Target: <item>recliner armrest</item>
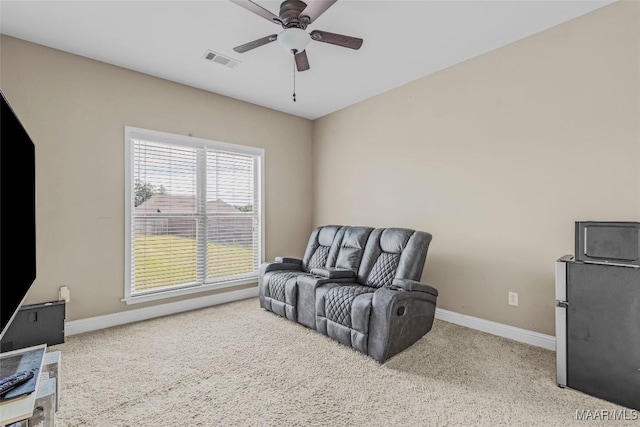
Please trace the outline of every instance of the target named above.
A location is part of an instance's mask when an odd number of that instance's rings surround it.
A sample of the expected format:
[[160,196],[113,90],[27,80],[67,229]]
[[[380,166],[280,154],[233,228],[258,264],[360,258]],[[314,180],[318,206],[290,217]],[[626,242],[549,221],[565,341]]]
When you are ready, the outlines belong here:
[[428,293],[434,296],[438,297],[438,290],[433,287],[413,280],[405,279],[394,279],[391,285],[386,286],[390,289],[401,291],[414,291]]
[[264,275],[266,273],[271,271],[286,270],[301,271],[301,264],[291,263],[286,263],[275,262],[271,263],[263,263],[260,268],[260,275]]
[[311,274],[322,277],[332,279],[352,279],[356,277],[356,273],[352,270],[348,269],[330,268],[313,268],[310,272]]
[[302,260],[297,258],[289,257],[276,257],[274,262],[281,263],[301,264],[300,265],[302,264]]

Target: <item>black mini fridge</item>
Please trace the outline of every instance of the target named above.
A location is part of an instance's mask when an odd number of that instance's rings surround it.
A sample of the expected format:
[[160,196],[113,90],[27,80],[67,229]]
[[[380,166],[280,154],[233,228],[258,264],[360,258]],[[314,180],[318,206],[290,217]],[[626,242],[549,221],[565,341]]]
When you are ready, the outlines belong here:
[[[567,254],[556,262],[556,336],[557,382],[560,387],[568,387],[629,408],[640,410],[640,266],[621,258],[608,260],[585,260]],[[576,227],[576,231],[586,241],[583,228]],[[599,244],[601,249],[605,247],[599,235]],[[606,242],[610,247],[615,241],[615,235],[611,242]],[[583,251],[589,252],[588,243]]]

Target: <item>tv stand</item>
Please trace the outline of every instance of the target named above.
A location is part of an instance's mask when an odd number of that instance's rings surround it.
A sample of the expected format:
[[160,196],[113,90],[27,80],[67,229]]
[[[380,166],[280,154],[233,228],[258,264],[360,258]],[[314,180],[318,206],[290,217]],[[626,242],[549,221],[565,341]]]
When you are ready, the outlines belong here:
[[[60,381],[61,357],[60,351],[46,353],[41,357],[36,387],[36,391],[28,395],[0,403],[0,426],[15,427],[37,426],[42,427],[54,427],[55,413],[58,409]],[[0,355],[2,359],[37,349],[46,350],[46,345],[42,345],[25,349],[18,350]]]

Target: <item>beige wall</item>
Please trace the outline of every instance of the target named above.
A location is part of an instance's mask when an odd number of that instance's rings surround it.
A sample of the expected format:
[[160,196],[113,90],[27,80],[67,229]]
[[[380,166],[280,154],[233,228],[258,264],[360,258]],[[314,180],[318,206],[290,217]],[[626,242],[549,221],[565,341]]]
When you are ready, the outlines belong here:
[[[440,289],[439,307],[544,333],[553,334],[553,262],[558,256],[573,252],[573,222],[578,219],[609,220],[639,220],[640,214],[640,4],[633,2],[619,2],[578,19],[419,80],[311,123],[296,117],[5,36],[0,37],[0,85],[36,143],[37,177],[38,277],[29,294],[27,304],[56,299],[59,286],[69,285],[72,295],[67,321],[147,306],[122,304],[124,268],[123,127],[128,125],[266,148],[266,212],[267,260],[279,255],[301,255],[312,225],[333,223],[412,227],[435,234],[423,278]],[[520,293],[520,307],[506,304],[509,289]]]
[[70,286],[72,300],[67,309],[67,321],[111,313],[152,304],[127,305],[122,302],[124,285],[124,126],[127,125],[265,148],[266,198],[266,259],[285,254],[302,255],[311,229],[312,203],[311,148],[312,123],[307,120],[27,42],[2,35],[1,42],[1,87],[35,143],[37,168],[37,279],[27,296],[27,304],[57,299],[59,286]]
[[[314,174],[314,223],[362,224],[379,227],[400,226],[429,231],[434,237],[422,279],[440,289],[438,307],[547,334],[554,334],[554,260],[573,251],[574,220],[640,220],[640,5],[635,2],[620,2],[319,119],[314,123],[313,146]],[[507,292],[519,292],[520,307],[507,305]]]

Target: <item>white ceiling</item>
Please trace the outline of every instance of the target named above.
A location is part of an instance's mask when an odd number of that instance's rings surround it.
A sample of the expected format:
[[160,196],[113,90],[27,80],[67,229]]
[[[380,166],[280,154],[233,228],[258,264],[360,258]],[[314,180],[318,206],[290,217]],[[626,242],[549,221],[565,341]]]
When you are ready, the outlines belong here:
[[[280,27],[228,1],[0,1],[0,32],[15,37],[299,116],[312,120],[473,57],[541,31],[609,4],[613,0],[513,1],[368,1],[340,0],[308,27],[363,38],[363,47],[357,51],[314,41],[307,48],[311,70],[296,74],[297,102],[292,102],[293,57],[275,42],[242,54],[232,51],[233,47],[279,31]],[[208,48],[242,62],[234,70],[202,59]],[[255,1],[277,15],[280,1]]]

